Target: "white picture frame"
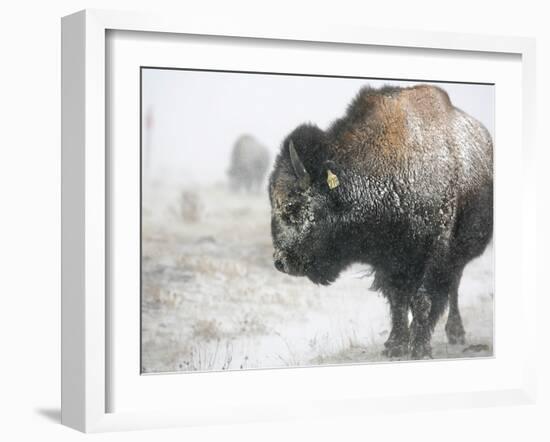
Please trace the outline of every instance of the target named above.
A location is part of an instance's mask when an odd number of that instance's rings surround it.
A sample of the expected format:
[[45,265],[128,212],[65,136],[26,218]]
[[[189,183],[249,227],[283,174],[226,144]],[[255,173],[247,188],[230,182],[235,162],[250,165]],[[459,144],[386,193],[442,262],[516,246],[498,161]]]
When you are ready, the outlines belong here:
[[[363,414],[381,410],[391,412],[410,409],[448,408],[528,403],[535,401],[535,324],[526,318],[536,317],[537,301],[535,282],[535,180],[534,167],[535,45],[533,39],[408,31],[394,31],[336,26],[298,26],[263,23],[218,23],[197,20],[191,17],[160,17],[147,14],[86,10],[63,18],[62,23],[62,424],[87,432],[253,421],[316,416]],[[107,54],[106,36],[109,31],[136,31],[169,34],[265,39],[288,42],[333,43],[342,45],[413,48],[447,51],[468,51],[481,56],[485,53],[512,54],[521,58],[521,146],[518,150],[522,166],[522,185],[518,192],[521,199],[520,226],[516,233],[520,245],[521,303],[522,315],[518,319],[525,345],[521,356],[522,372],[516,383],[487,390],[479,388],[471,391],[370,397],[361,393],[353,397],[333,391],[330,396],[317,396],[306,403],[280,400],[271,404],[261,400],[250,386],[249,402],[229,401],[232,408],[228,414],[198,407],[195,413],[162,410],[154,406],[148,411],[109,411],[108,396],[113,387],[109,374],[111,361],[108,328],[112,319],[109,304],[108,244],[111,239],[107,224],[112,201],[109,193],[106,121],[108,117],[106,68]],[[240,372],[239,380],[256,378],[255,382],[284,378],[290,370],[279,370],[276,375],[267,370],[260,373]],[[315,375],[328,381],[339,373],[331,369]],[[303,368],[298,375],[305,383]],[[215,382],[225,382],[219,376]],[[175,383],[168,379],[164,384]]]

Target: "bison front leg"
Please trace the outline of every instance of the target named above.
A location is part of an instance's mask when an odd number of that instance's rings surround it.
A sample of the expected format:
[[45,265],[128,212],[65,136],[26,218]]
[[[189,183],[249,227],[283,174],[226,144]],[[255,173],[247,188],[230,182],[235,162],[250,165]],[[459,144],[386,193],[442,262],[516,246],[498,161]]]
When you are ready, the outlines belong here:
[[406,295],[397,291],[393,291],[388,295],[392,324],[392,328],[389,336],[385,344],[385,349],[383,352],[384,355],[390,357],[400,357],[408,354],[409,338],[409,327],[408,323],[409,299]]
[[432,328],[430,325],[430,312],[432,303],[429,294],[421,287],[413,296],[411,300],[411,307],[413,318],[411,325],[410,338],[410,344],[411,358],[418,359],[431,358],[431,346],[430,344]]

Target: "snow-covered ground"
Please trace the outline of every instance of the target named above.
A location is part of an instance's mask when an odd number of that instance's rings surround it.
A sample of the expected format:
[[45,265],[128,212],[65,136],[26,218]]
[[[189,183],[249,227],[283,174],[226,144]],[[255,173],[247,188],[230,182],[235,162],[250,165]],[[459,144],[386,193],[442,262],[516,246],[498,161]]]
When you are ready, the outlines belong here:
[[[380,354],[390,329],[387,303],[380,293],[368,290],[372,281],[367,268],[357,265],[349,269],[330,287],[315,286],[308,279],[287,276],[273,269],[270,229],[270,210],[266,192],[258,194],[231,194],[223,184],[183,190],[158,184],[144,185],[142,225],[142,371],[148,373],[162,372],[286,367],[325,364],[377,362],[387,359]],[[444,329],[445,315],[436,328],[432,340],[434,358],[447,358],[491,356],[493,347],[493,251],[490,245],[486,252],[466,268],[460,288],[459,300],[467,338],[466,346],[447,344]]]

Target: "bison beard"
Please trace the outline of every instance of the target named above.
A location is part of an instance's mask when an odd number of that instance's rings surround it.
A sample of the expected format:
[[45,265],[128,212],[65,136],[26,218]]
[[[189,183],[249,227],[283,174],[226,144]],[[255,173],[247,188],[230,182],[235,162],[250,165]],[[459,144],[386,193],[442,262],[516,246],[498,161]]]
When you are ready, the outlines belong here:
[[[449,313],[445,329],[450,343],[464,343],[465,335],[458,307],[458,289],[463,269],[468,262],[482,253],[492,236],[492,141],[486,129],[477,121],[452,105],[446,93],[435,87],[420,85],[409,88],[362,89],[349,107],[346,115],[324,132],[312,124],[299,126],[284,141],[270,177],[269,191],[272,210],[272,233],[275,267],[282,272],[297,276],[306,276],[314,283],[330,285],[349,264],[357,262],[371,265],[375,273],[374,288],[382,291],[389,303],[393,329],[385,345],[385,354],[390,357],[410,356],[417,359],[431,356],[430,338],[434,327],[448,305]],[[413,319],[409,325],[409,310]]]

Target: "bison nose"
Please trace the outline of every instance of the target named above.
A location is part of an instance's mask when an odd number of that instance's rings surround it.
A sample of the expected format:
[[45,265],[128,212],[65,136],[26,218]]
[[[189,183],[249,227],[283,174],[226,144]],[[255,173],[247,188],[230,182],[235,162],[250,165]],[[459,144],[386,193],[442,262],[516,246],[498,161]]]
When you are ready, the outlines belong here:
[[284,264],[282,260],[278,258],[274,260],[274,265],[277,270],[281,272],[284,272]]

